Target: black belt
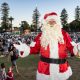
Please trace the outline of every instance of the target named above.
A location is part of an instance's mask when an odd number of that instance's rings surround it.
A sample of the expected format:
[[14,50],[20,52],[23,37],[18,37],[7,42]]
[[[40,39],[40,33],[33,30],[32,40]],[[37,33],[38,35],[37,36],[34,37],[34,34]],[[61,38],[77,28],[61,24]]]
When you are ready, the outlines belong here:
[[48,63],[61,64],[65,63],[66,61],[66,59],[56,59],[48,58],[41,56],[40,59],[42,61]]

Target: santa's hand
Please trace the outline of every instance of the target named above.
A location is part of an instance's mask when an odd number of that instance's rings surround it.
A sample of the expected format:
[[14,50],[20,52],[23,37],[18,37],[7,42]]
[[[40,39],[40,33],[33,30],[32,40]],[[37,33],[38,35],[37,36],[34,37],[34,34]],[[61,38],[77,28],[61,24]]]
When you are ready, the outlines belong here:
[[20,40],[19,43],[20,44],[13,44],[15,48],[19,51],[19,56],[23,58],[24,57],[28,56],[30,52],[30,47],[26,45],[26,44],[21,42]]
[[77,57],[80,58],[80,41],[78,44],[77,42],[77,46],[78,52]]

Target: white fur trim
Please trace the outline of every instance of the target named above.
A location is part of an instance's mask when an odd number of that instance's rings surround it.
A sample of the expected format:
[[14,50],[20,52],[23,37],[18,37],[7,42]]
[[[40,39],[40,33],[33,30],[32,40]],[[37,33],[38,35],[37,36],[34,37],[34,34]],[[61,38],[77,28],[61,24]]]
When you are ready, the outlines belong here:
[[77,45],[73,40],[71,43],[73,47],[73,51],[74,55],[77,55],[78,51]]
[[57,15],[53,16],[55,15],[51,16],[49,16],[44,20],[54,19],[55,21],[58,20],[58,16]]
[[[63,73],[60,73],[59,70],[59,65],[57,64],[50,64],[50,80],[65,80],[69,78],[70,75],[71,77],[72,73],[70,66],[67,71]],[[53,43],[53,40],[50,44],[50,58],[59,58],[58,45],[58,41],[54,41]]]
[[37,43],[32,41],[30,45],[30,47],[34,47],[35,45]]
[[36,80],[50,80],[49,75],[42,74],[37,71]]
[[[58,49],[58,41],[57,40],[55,41],[53,43],[53,40],[50,44],[50,58],[59,58]],[[52,78],[57,76],[55,74],[59,73],[59,66],[57,65],[56,67],[56,64],[50,64],[50,78],[54,80],[54,79]]]
[[[70,67],[68,67],[68,70],[66,72],[62,73],[53,74],[53,77],[49,77],[51,76],[49,75],[42,74],[37,71],[37,73],[36,80],[65,80],[69,78],[72,74],[72,71]],[[57,69],[53,70],[56,71],[56,70]],[[54,78],[54,76],[55,76],[55,77]]]
[[57,40],[53,42],[53,39],[50,44],[50,58],[59,58],[58,49],[58,41]]

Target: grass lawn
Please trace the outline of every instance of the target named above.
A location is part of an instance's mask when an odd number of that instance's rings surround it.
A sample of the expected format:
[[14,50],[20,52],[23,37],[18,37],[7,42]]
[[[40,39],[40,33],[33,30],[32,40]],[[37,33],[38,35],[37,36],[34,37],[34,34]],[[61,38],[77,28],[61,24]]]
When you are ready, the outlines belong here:
[[[14,76],[15,80],[36,80],[35,77],[36,79],[36,75],[37,65],[39,60],[39,56],[37,55],[31,55],[25,58],[18,58],[17,63],[20,75],[16,74],[15,70],[12,72],[14,72]],[[68,58],[68,60],[71,66],[72,66],[73,74],[70,78],[70,79],[67,80],[80,80],[80,59],[78,59],[74,57],[75,58]],[[0,63],[4,62],[6,66],[6,72],[8,68],[10,65],[11,67],[11,62],[9,61],[7,61],[7,57],[2,57],[4,58],[0,58]]]
[[[17,64],[20,75],[17,74],[15,70],[13,70],[14,74],[14,76],[15,80],[35,80],[36,76],[37,65],[39,58],[39,56],[37,55],[31,55],[25,58],[18,58],[17,60]],[[7,71],[9,66],[11,66],[11,62],[7,60],[7,57],[4,57],[0,58],[0,63],[4,62],[6,66],[6,71]]]
[[78,58],[72,57],[74,58],[70,58],[68,59],[69,63],[71,66],[73,73],[73,74],[70,78],[69,80],[80,80],[80,58]]

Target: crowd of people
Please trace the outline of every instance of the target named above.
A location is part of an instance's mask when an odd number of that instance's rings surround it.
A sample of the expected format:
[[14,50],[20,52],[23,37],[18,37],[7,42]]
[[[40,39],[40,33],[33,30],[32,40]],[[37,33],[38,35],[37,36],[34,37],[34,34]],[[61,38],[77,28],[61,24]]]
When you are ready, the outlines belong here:
[[[26,31],[27,30],[23,31],[26,32],[24,33],[28,35],[26,37],[24,34],[24,37],[22,33],[22,35],[15,36],[17,35],[4,34],[1,34],[0,37],[0,53],[1,51],[0,55],[7,55],[9,51],[10,46],[15,43],[19,43],[17,42],[20,41],[27,44],[31,44],[29,43],[31,42],[33,37],[29,34],[25,33],[28,32],[28,30]],[[31,32],[29,32],[29,33],[30,33]]]
[[[16,61],[18,58],[18,50],[12,45],[15,43],[19,44],[18,43],[18,41],[22,41],[24,43],[28,44],[29,46],[31,37],[29,35],[22,37],[24,36],[18,36],[7,34],[1,34],[0,37],[0,57],[7,57],[7,60],[11,62],[11,66],[9,68],[7,72],[6,73],[5,63],[3,62],[1,63],[0,72],[0,80],[14,80],[13,73],[13,69],[15,68],[17,73],[19,74],[19,72],[17,66]],[[25,32],[26,34],[26,31]]]
[[[5,68],[5,63],[2,62],[1,65],[0,71],[1,69],[0,74],[0,80],[14,80],[13,75],[13,69],[15,69],[18,75],[19,73],[19,72],[16,62],[17,58],[18,60],[19,55],[17,54],[19,54],[17,49],[13,46],[14,43],[19,44],[18,40],[19,41],[23,42],[21,43],[27,43],[25,44],[30,45],[31,41],[33,40],[34,36],[31,36],[31,34],[30,29],[25,29],[23,34],[22,35],[18,35],[17,37],[17,35],[5,34],[6,33],[0,34],[0,57],[7,57],[7,61],[10,61],[11,62],[11,66],[9,68],[7,74]],[[28,35],[23,35],[26,34]]]
[[5,59],[8,59],[8,62],[10,60],[12,64],[8,69],[7,73],[6,70],[5,63],[3,62],[1,63],[0,72],[0,80],[14,80],[13,74],[13,70],[15,67],[18,74],[18,71],[16,61],[18,57],[18,53],[16,49],[14,48],[13,43],[18,39],[14,36],[12,36],[8,34],[3,34],[1,35],[0,36],[0,57],[8,57]]

